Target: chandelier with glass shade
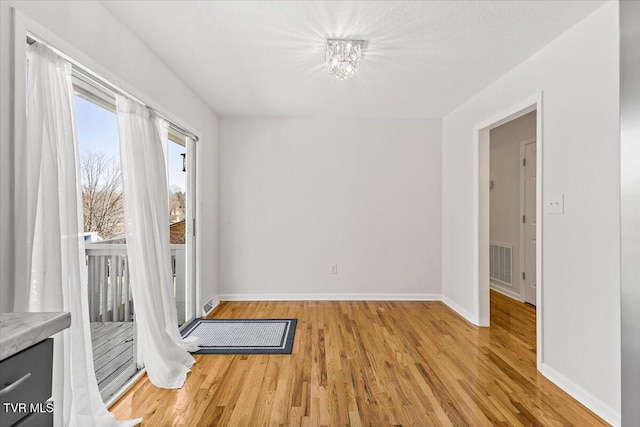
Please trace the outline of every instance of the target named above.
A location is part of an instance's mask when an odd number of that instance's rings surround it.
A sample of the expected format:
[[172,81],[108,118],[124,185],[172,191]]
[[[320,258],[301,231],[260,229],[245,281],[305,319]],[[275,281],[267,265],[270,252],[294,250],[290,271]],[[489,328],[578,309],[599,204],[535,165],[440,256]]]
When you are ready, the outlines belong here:
[[353,77],[357,73],[362,49],[364,41],[358,40],[351,40],[329,39],[326,44],[326,64],[327,72],[332,76],[338,79],[343,80]]

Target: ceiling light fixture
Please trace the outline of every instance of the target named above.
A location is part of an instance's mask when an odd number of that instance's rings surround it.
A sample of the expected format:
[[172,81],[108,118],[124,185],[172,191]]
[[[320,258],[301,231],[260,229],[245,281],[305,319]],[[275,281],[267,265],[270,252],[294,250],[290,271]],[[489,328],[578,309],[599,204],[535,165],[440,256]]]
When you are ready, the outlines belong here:
[[332,76],[342,80],[352,77],[357,73],[362,47],[365,41],[357,40],[350,40],[328,39],[326,45],[326,62],[327,72]]

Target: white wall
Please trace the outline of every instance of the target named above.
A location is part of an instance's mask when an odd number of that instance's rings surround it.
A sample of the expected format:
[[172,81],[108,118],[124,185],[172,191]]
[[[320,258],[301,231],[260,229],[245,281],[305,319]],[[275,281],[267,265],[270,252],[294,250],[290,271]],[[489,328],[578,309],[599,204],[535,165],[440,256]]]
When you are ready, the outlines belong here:
[[473,127],[543,90],[543,195],[565,194],[565,215],[544,215],[542,259],[543,277],[543,372],[608,421],[619,424],[620,404],[620,363],[619,184],[618,3],[611,1],[443,119],[443,292],[445,297],[467,312],[478,315],[478,308],[474,301],[473,241]]
[[10,97],[12,83],[11,72],[13,66],[11,6],[15,7],[46,28],[100,67],[105,76],[142,99],[190,126],[202,136],[199,146],[200,195],[199,204],[201,223],[200,229],[201,283],[201,301],[217,294],[217,178],[218,120],[216,114],[200,99],[97,1],[59,1],[55,2],[37,1],[1,1],[0,6],[0,46],[1,138],[0,142],[1,164],[0,170],[1,178],[0,195],[1,205],[1,276],[0,287],[1,311],[11,310],[13,295],[12,204],[11,163],[12,144],[10,131],[12,101]]
[[[394,298],[439,298],[441,288],[441,120],[403,119],[348,119],[344,118],[300,119],[272,118],[225,118],[220,119],[220,298]],[[329,274],[330,263],[338,263],[338,275]]]
[[512,246],[512,286],[492,282],[491,287],[516,298],[520,298],[521,291],[520,268],[520,227],[521,223],[520,210],[520,180],[521,164],[520,141],[534,137],[536,133],[536,112],[534,111],[495,128],[490,131],[490,178],[495,185],[490,191],[490,242]]

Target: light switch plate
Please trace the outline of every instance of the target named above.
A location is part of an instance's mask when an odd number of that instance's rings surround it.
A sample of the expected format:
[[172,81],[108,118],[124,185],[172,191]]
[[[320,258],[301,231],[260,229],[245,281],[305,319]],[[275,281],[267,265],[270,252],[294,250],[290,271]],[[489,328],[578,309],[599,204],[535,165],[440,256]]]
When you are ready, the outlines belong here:
[[547,197],[544,205],[546,214],[564,214],[564,194],[554,195]]

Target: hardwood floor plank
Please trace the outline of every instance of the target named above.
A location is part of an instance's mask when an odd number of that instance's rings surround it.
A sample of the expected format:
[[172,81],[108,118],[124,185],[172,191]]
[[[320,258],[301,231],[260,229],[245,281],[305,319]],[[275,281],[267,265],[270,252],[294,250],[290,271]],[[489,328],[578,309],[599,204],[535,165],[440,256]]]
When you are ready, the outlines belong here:
[[440,302],[353,301],[222,302],[213,313],[214,318],[298,318],[298,323],[292,355],[195,355],[197,361],[182,390],[158,390],[143,377],[112,409],[118,418],[144,417],[143,426],[161,427],[166,426],[374,426],[601,426],[608,425],[542,376],[536,369],[536,308],[491,292],[491,328],[476,328]]

